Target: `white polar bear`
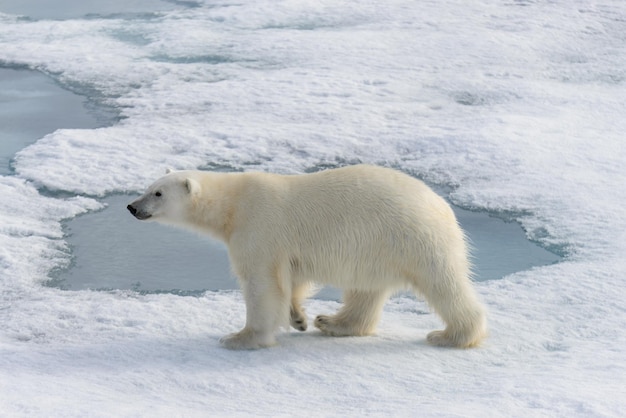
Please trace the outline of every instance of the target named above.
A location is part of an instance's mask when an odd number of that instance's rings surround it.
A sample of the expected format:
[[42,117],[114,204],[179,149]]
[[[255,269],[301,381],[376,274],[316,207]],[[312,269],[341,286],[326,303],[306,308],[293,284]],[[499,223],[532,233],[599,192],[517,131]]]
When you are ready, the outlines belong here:
[[198,171],[169,172],[150,186],[143,195],[127,206],[136,218],[180,226],[216,237],[227,244],[232,267],[240,282],[246,305],[246,325],[241,331],[222,338],[222,345],[232,349],[253,349],[275,345],[276,330],[289,324],[301,331],[307,330],[306,318],[300,305],[314,282],[332,285],[344,290],[344,307],[334,316],[317,316],[314,323],[323,333],[336,336],[358,336],[372,334],[375,330],[385,301],[394,291],[409,288],[422,295],[446,324],[445,330],[428,333],[427,340],[436,346],[468,347],[477,346],[486,335],[485,312],[470,282],[470,270],[464,236],[449,205],[421,181],[391,169],[364,165],[358,165],[302,175],[280,175],[264,173],[221,173]]

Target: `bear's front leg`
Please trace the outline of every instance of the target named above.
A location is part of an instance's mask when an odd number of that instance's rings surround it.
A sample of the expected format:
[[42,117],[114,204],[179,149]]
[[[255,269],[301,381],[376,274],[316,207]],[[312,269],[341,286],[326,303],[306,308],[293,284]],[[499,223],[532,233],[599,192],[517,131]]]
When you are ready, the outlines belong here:
[[219,342],[226,348],[240,350],[265,348],[276,344],[275,334],[280,326],[289,324],[290,301],[289,294],[284,292],[278,285],[277,280],[270,277],[266,278],[241,280],[242,288],[246,305],[246,325],[241,331],[223,337]]
[[234,350],[250,350],[270,347],[276,344],[274,333],[261,332],[245,326],[241,331],[225,336],[220,339],[220,343],[226,348]]
[[307,319],[304,311],[301,305],[302,305],[303,300],[307,298],[311,290],[311,283],[306,282],[292,285],[292,293],[290,311],[290,323],[292,327],[299,331],[306,331],[307,327]]

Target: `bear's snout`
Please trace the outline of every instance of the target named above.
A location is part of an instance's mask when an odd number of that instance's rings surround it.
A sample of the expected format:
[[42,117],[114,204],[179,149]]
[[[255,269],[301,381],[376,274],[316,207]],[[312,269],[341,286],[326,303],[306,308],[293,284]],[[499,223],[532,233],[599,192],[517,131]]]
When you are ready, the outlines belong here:
[[139,220],[145,220],[149,218],[151,218],[152,215],[142,210],[137,209],[132,203],[127,206],[127,208],[133,216]]

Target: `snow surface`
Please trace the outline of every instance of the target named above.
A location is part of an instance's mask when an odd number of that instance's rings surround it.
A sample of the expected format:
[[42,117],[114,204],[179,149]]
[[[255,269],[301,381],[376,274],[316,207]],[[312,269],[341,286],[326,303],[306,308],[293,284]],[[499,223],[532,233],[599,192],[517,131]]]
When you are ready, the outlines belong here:
[[[0,64],[16,68],[26,66],[52,75],[66,86],[120,110],[120,122],[108,128],[57,130],[16,154],[14,176],[0,176],[0,415],[9,416],[564,416],[623,416],[626,410],[626,310],[624,306],[626,235],[626,145],[626,3],[622,1],[533,0],[352,1],[242,1],[234,2],[177,2],[179,9],[151,14],[116,15],[68,20],[33,20],[0,13]],[[114,192],[140,191],[165,168],[220,167],[291,172],[358,161],[389,165],[454,188],[450,198],[464,207],[507,213],[523,224],[529,237],[566,255],[565,261],[475,285],[489,309],[491,336],[482,348],[460,351],[427,347],[425,333],[442,325],[422,301],[400,296],[387,304],[377,337],[329,339],[314,331],[281,334],[279,347],[256,352],[231,352],[218,347],[218,338],[243,326],[245,308],[238,292],[207,293],[199,298],[122,292],[66,292],[41,286],[52,269],[68,265],[70,257],[59,221],[102,207],[96,198]],[[310,317],[337,309],[335,302],[311,300],[306,307]]]

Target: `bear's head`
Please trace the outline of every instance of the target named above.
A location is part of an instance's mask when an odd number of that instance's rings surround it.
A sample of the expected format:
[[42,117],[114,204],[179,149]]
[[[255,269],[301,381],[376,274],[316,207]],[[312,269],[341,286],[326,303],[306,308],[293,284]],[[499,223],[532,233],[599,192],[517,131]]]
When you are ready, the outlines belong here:
[[199,182],[193,178],[193,174],[185,171],[180,171],[176,172],[168,169],[166,175],[157,180],[148,188],[144,194],[129,204],[127,208],[133,216],[140,220],[153,221],[170,224],[185,224],[189,215],[191,206],[196,196],[199,195],[201,187]]

